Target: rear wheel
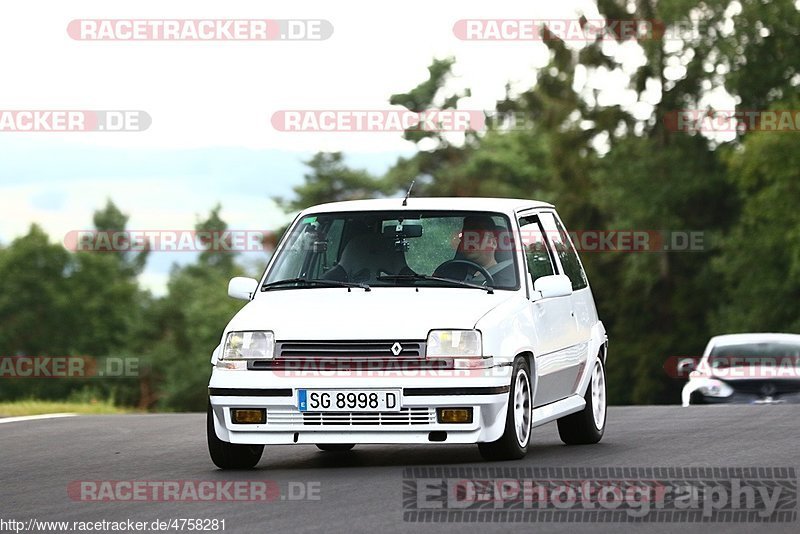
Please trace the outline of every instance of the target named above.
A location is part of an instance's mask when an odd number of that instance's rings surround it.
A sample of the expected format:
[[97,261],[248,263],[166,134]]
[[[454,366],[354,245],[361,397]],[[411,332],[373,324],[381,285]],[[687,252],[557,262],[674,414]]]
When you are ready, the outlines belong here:
[[263,453],[264,445],[250,445],[234,444],[220,440],[217,436],[215,430],[212,409],[209,401],[207,409],[207,433],[208,449],[212,460],[215,465],[221,469],[249,469],[254,467],[259,461]]
[[514,362],[504,435],[500,439],[494,442],[477,444],[481,455],[485,460],[511,460],[523,458],[527,452],[532,430],[532,402],[533,396],[530,377],[530,367],[525,357],[518,357]]
[[354,444],[317,444],[316,446],[321,450],[327,452],[345,452],[350,450],[354,448]]
[[605,375],[604,364],[599,356],[593,370],[590,384],[584,397],[587,406],[581,411],[557,420],[559,435],[562,441],[567,445],[580,444],[591,444],[599,442],[603,436],[606,422],[607,408]]

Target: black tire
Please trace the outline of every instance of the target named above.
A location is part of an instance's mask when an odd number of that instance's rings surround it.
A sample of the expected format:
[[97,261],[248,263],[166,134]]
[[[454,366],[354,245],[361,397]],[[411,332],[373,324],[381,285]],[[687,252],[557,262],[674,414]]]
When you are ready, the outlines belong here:
[[690,394],[689,401],[689,405],[699,405],[706,404],[704,395],[698,391],[694,391]]
[[[495,461],[514,460],[523,458],[527,453],[531,437],[532,427],[532,413],[533,393],[530,377],[530,365],[525,357],[516,357],[513,366],[505,428],[502,437],[497,441],[478,444],[480,454],[486,461]],[[516,426],[515,407],[517,403],[517,382],[521,372],[527,385],[527,399],[521,403],[522,413],[527,412],[527,420],[523,419],[520,424],[527,427],[527,433],[523,443],[519,441]]]
[[[586,402],[585,408],[579,412],[557,419],[558,430],[560,438],[566,445],[592,444],[597,443],[602,439],[607,421],[607,401],[603,400],[603,415],[600,429],[595,421],[593,403],[593,379],[591,379],[584,398]],[[598,357],[596,365],[602,373],[603,399],[606,399],[604,362]],[[593,369],[593,376],[596,369]]]
[[212,409],[209,401],[207,409],[207,433],[208,449],[212,460],[215,465],[221,469],[251,469],[258,463],[261,458],[264,449],[264,445],[250,445],[234,444],[220,440],[217,436],[215,430]]
[[316,445],[321,451],[330,452],[344,452],[349,451],[354,448],[355,444],[318,444]]

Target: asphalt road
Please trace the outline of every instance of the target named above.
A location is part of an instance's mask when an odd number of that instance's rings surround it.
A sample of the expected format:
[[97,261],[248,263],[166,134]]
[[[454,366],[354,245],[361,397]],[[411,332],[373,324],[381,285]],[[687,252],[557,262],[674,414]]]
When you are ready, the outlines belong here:
[[[531,449],[525,460],[490,464],[482,462],[475,446],[360,446],[348,453],[322,453],[312,446],[286,446],[267,448],[256,471],[221,472],[211,464],[205,446],[205,414],[90,416],[0,424],[0,520],[115,521],[146,521],[188,518],[225,518],[225,532],[399,532],[424,531],[466,532],[518,531],[523,532],[754,532],[800,532],[798,521],[765,524],[732,522],[707,523],[662,521],[645,523],[595,523],[584,521],[415,523],[404,521],[404,468],[441,466],[453,468],[500,466],[506,468],[577,467],[792,467],[800,469],[800,408],[791,406],[717,406],[709,407],[611,407],[605,439],[598,445],[567,447],[560,443],[554,423],[535,430]],[[218,480],[269,480],[277,482],[285,498],[265,502],[86,502],[69,497],[68,484],[83,480]],[[290,485],[320,494],[317,500],[287,500]],[[797,483],[793,481],[795,504]]]

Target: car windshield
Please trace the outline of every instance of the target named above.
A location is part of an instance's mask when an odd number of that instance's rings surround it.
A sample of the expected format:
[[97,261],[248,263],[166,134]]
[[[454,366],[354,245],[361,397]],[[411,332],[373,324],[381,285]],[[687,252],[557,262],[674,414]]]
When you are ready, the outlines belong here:
[[303,282],[311,280],[322,280],[381,287],[408,286],[514,290],[520,287],[509,219],[505,215],[491,212],[431,211],[403,211],[393,212],[382,211],[318,213],[305,216],[294,225],[280,247],[263,284],[268,289],[310,289],[333,286],[329,284]]
[[769,342],[753,343],[717,346],[713,348],[709,356],[710,365],[715,368],[744,367],[768,365],[797,366],[800,362],[800,344]]

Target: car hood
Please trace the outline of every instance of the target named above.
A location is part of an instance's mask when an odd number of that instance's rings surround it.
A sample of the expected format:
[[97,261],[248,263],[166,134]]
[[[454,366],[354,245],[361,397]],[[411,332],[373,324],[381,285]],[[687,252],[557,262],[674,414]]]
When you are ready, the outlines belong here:
[[498,291],[490,294],[482,290],[455,288],[413,288],[373,288],[370,292],[354,287],[350,292],[345,288],[323,288],[280,290],[260,294],[237,313],[225,331],[272,330],[277,340],[347,340],[390,339],[425,340],[430,329],[472,329],[478,320],[494,308],[515,296],[516,292]]

